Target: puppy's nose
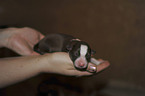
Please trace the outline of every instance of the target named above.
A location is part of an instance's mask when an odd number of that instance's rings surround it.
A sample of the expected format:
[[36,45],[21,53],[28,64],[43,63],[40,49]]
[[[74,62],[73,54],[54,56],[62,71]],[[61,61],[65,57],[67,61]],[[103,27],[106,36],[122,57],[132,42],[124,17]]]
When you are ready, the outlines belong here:
[[79,62],[79,66],[82,67],[85,65],[83,62]]

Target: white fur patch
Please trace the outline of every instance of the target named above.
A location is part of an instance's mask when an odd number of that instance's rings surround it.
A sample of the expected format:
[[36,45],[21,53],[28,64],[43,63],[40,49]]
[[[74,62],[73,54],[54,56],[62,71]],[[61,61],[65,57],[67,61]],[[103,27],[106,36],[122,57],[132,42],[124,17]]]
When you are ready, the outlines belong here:
[[75,38],[77,39],[73,39],[70,41],[80,41],[82,40]]
[[85,56],[87,54],[88,46],[84,45],[81,45],[80,51],[80,55],[83,56]]
[[[81,45],[80,48],[80,57],[78,57],[75,61],[75,66],[78,68],[86,68],[88,63],[87,62],[85,55],[87,54],[88,46],[84,45]],[[83,63],[84,65],[85,66],[80,66],[80,63]]]
[[91,58],[91,63],[96,64],[94,65],[99,65],[105,61],[99,61],[94,58]]

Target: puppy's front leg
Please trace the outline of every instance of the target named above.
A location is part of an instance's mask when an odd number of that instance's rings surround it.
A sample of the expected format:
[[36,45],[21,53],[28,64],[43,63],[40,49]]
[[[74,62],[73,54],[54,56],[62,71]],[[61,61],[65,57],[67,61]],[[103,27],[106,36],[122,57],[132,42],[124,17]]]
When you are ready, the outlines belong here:
[[96,64],[94,65],[99,65],[105,61],[100,61],[94,58],[91,58],[91,63]]

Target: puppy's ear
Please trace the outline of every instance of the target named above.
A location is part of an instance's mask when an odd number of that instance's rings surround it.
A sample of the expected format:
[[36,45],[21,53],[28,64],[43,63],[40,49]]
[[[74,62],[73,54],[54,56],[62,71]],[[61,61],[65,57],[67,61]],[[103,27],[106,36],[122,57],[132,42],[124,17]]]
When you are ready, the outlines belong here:
[[69,43],[66,47],[66,48],[68,51],[72,50],[72,47]]
[[67,50],[70,51],[71,51],[76,43],[77,42],[70,42],[66,47]]
[[95,50],[91,50],[91,55],[97,54],[96,53],[96,51]]

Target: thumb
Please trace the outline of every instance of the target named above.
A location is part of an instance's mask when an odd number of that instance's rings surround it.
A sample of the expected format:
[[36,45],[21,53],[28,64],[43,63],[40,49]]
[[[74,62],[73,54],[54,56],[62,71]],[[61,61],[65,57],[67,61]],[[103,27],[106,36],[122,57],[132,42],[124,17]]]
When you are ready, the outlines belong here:
[[41,55],[38,53],[33,51],[31,54],[28,55]]

